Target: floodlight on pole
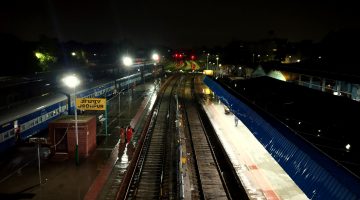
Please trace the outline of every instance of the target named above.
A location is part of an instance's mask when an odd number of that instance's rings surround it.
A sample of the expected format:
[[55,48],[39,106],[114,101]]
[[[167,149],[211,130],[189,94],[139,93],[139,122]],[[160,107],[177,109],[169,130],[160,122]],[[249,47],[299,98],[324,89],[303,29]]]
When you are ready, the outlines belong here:
[[209,61],[208,61],[210,54],[208,52],[207,56],[207,60],[206,65],[207,71],[208,69],[208,65]]
[[133,63],[133,61],[131,57],[127,56],[123,57],[122,61],[123,59],[123,64],[126,66],[131,66]]
[[[124,65],[128,67],[132,65],[133,63],[133,59],[129,56],[124,56],[122,59]],[[129,81],[128,83],[128,90],[129,88]],[[129,70],[127,70],[128,72],[128,76],[129,74]]]
[[155,61],[159,61],[160,58],[158,54],[156,53],[155,52],[152,56],[152,59]]
[[74,106],[75,124],[75,132],[76,140],[75,153],[75,157],[76,165],[80,164],[79,163],[79,159],[78,144],[78,130],[77,117],[76,100],[76,87],[80,84],[80,80],[74,75],[70,75],[62,79],[63,82],[69,87],[74,89]]

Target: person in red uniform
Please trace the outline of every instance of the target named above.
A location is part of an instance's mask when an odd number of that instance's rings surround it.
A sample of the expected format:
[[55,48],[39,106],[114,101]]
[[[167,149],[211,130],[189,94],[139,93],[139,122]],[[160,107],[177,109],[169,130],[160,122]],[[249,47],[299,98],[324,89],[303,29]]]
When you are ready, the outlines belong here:
[[126,143],[125,132],[125,130],[123,126],[120,128],[120,142],[122,143]]
[[126,132],[126,139],[127,143],[129,143],[132,137],[133,131],[132,127],[129,125]]

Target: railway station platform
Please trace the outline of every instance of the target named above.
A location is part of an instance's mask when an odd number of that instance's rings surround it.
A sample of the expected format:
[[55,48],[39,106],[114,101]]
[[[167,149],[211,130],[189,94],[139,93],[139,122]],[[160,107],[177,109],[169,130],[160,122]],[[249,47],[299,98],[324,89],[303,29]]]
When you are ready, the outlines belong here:
[[[105,136],[105,129],[98,129],[97,144],[95,152],[86,159],[80,160],[80,165],[76,167],[75,160],[71,159],[63,161],[41,160],[41,177],[42,183],[40,188],[37,162],[33,161],[14,173],[8,178],[0,182],[0,199],[95,199],[112,199],[116,196],[117,188],[128,164],[131,160],[133,152],[136,146],[137,137],[149,110],[155,101],[159,85],[152,82],[137,86],[131,96],[131,90],[121,96],[120,118],[113,114],[109,116],[108,136]],[[213,96],[207,96],[203,103],[204,108],[232,162],[236,169],[238,175],[251,199],[308,199],[304,194],[244,125],[241,121],[235,126],[234,114],[225,114],[223,105]],[[120,137],[119,130],[121,126],[131,125],[135,130],[133,138],[130,143],[123,143],[119,141]],[[116,97],[110,101],[110,109],[118,110]],[[200,83],[197,88],[198,92],[208,89],[206,85]],[[185,185],[185,191],[191,191],[191,185]],[[36,147],[33,146],[33,155],[36,160]]]
[[[26,147],[28,156],[32,156],[31,161],[26,162],[14,172],[15,167],[9,166],[24,162],[18,161],[26,158],[20,154],[14,154],[15,158],[11,160],[6,168],[9,175],[1,179],[0,186],[0,199],[21,199],[46,200],[50,199],[54,200],[61,199],[95,199],[100,196],[101,188],[106,186],[106,182],[114,164],[120,158],[127,157],[125,164],[130,162],[132,152],[134,149],[134,143],[124,144],[119,142],[120,136],[120,127],[131,125],[135,130],[133,138],[137,138],[137,130],[140,130],[141,123],[140,122],[146,110],[154,100],[158,89],[160,87],[159,82],[152,81],[136,86],[134,90],[125,91],[121,96],[120,112],[120,116],[114,115],[109,115],[108,130],[108,135],[105,137],[105,129],[97,129],[97,147],[94,153],[85,159],[81,159],[78,167],[73,159],[55,160],[51,159],[41,159],[41,186],[38,172],[37,151],[36,144],[32,147]],[[113,100],[107,101],[115,105],[110,105],[110,109],[119,109],[116,106],[118,103],[116,95]]]
[[[202,103],[203,107],[207,114],[234,167],[250,199],[270,199],[274,200],[279,199],[291,199],[295,200],[308,199],[307,197],[295,183],[272,157],[244,124],[239,119],[237,126],[235,124],[235,116],[231,113],[225,113],[224,106],[220,101],[210,93],[210,95],[206,95],[206,97]],[[204,93],[203,91],[209,91],[209,88],[201,82],[197,89],[197,92]]]

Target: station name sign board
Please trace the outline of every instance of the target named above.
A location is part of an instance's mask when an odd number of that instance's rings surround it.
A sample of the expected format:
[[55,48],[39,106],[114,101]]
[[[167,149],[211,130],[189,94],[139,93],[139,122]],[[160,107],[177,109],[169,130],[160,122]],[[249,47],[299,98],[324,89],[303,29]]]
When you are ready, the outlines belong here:
[[77,109],[82,110],[105,110],[106,108],[106,98],[77,98],[76,101],[76,105]]

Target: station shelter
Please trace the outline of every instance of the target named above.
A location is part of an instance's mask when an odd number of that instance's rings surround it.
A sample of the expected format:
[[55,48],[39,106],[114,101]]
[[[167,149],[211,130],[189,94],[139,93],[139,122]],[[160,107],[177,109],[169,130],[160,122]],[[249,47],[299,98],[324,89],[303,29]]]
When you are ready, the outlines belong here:
[[[48,141],[51,146],[51,153],[55,155],[63,155],[67,157],[74,158],[75,156],[76,135],[75,122],[75,117],[72,115],[67,115],[59,118],[53,121],[49,124],[49,128]],[[84,158],[88,157],[96,148],[96,116],[86,115],[77,115],[78,133],[78,143],[79,157]]]

